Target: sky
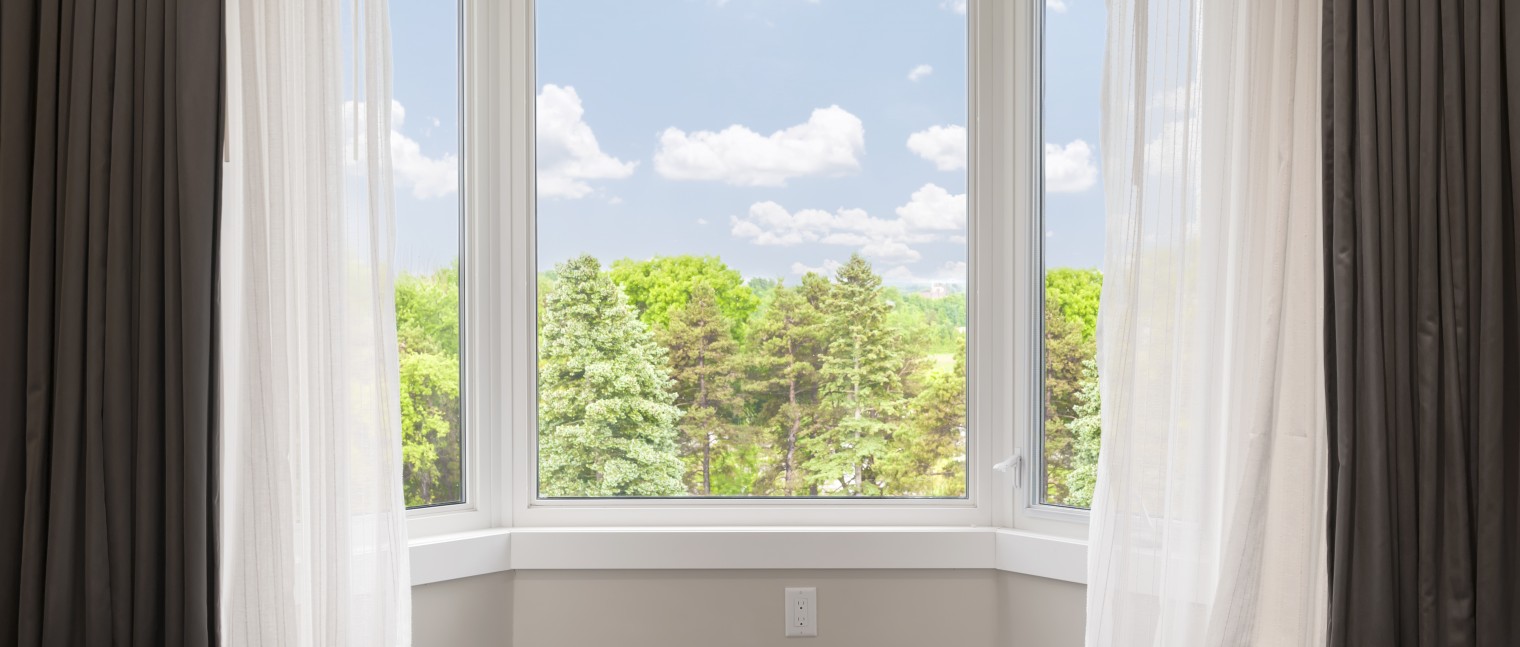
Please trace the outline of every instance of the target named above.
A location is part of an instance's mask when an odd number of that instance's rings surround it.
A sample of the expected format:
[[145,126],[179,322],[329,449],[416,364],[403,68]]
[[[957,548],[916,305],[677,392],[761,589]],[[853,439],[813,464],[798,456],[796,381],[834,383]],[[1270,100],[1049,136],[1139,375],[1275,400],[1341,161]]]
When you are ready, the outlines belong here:
[[[542,269],[587,252],[603,261],[680,254],[716,255],[746,276],[794,279],[805,271],[830,269],[858,251],[892,284],[964,283],[967,95],[967,29],[964,2],[940,0],[537,0],[538,262]],[[436,0],[392,0],[395,117],[392,148],[397,188],[397,263],[403,271],[426,271],[452,262],[459,247],[459,113],[457,8]],[[1045,108],[1046,266],[1097,267],[1101,263],[1103,210],[1098,144],[1104,17],[1103,0],[1047,0]]]

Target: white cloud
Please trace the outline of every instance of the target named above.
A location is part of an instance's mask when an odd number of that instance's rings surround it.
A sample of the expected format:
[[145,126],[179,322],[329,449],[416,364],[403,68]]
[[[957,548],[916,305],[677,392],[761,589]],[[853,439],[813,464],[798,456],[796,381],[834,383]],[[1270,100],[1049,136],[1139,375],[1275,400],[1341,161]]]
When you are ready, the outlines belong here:
[[1065,0],[1046,0],[1046,8],[1057,13],[1065,13],[1067,9],[1067,5]]
[[709,224],[708,220],[704,218],[696,218],[696,224],[701,226],[705,226]]
[[839,175],[859,169],[858,156],[864,152],[863,125],[859,118],[836,105],[814,110],[807,122],[778,131],[766,136],[740,125],[732,125],[718,132],[706,131],[686,132],[673,127],[661,132],[659,148],[654,157],[655,170],[664,178],[679,180],[712,180],[740,186],[784,186],[789,178]]
[[[397,187],[409,189],[412,195],[420,200],[448,195],[458,191],[458,159],[456,155],[448,154],[438,157],[431,157],[423,153],[419,143],[402,133],[400,129],[405,123],[406,111],[401,102],[392,100],[390,120],[391,127],[389,135],[393,173]],[[343,131],[349,134],[344,137],[344,164],[355,165],[353,144],[358,143],[361,151],[367,148],[365,133],[366,113],[363,102],[358,103],[360,110],[359,141],[355,141],[353,124],[355,103],[347,100],[342,106]]]
[[927,64],[920,64],[910,70],[907,76],[908,81],[916,82],[932,74],[934,70],[932,66]]
[[963,261],[946,261],[941,266],[921,275],[907,266],[899,265],[888,269],[882,272],[883,278],[887,281],[895,283],[926,284],[943,283],[964,284],[967,279],[967,264]]
[[537,184],[539,197],[577,199],[592,193],[594,189],[586,180],[625,179],[634,172],[637,162],[624,162],[603,152],[590,126],[585,123],[582,101],[572,86],[544,85],[537,98]]
[[1047,192],[1062,193],[1080,192],[1089,189],[1095,184],[1097,177],[1097,169],[1093,162],[1091,149],[1085,141],[1077,139],[1064,146],[1046,143],[1044,147],[1044,160],[1045,188]]
[[809,273],[814,273],[826,276],[834,274],[842,264],[838,261],[831,259],[825,259],[820,266],[809,266],[801,262],[794,262],[791,266],[791,270],[793,274],[803,275]]
[[940,8],[952,11],[957,14],[963,15],[967,13],[967,0],[942,0],[940,4]]
[[911,246],[920,243],[962,241],[966,223],[966,195],[953,194],[934,184],[926,184],[912,194],[908,203],[896,209],[897,218],[873,218],[865,210],[841,208],[833,212],[815,209],[804,209],[793,212],[772,201],[753,203],[745,215],[731,218],[731,235],[759,245],[787,246],[808,243],[855,247],[862,255],[875,259],[900,262],[918,261],[923,255]]
[[920,231],[957,231],[966,228],[966,194],[952,194],[937,185],[930,183],[923,186],[912,194],[908,203],[896,208],[895,212],[901,219],[909,230]]
[[907,140],[907,149],[934,164],[939,171],[950,171],[964,169],[967,164],[967,132],[963,126],[956,125],[936,126],[911,134]]

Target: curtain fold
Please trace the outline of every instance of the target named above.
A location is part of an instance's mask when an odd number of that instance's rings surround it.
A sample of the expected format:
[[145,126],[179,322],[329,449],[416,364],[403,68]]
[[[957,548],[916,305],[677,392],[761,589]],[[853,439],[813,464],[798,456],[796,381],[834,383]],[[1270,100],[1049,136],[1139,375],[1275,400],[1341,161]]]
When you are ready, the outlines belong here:
[[[357,16],[341,13],[349,3],[336,0],[229,0],[229,138],[223,294],[225,377],[224,527],[225,639],[229,645],[385,646],[410,644],[410,576],[402,489],[400,409],[392,269],[393,241],[389,17],[385,0],[356,2]],[[355,85],[363,92],[353,101],[342,101],[341,90]],[[345,81],[346,66],[359,76]]]
[[1111,0],[1103,90],[1102,149],[1107,211],[1104,291],[1098,323],[1098,359],[1104,434],[1090,527],[1087,645],[1199,645],[1303,646],[1323,642],[1325,590],[1323,535],[1326,461],[1321,334],[1319,0]]
[[1324,7],[1324,234],[1329,442],[1330,645],[1514,645],[1520,638],[1520,229],[1515,192],[1520,173],[1520,9],[1508,0],[1444,2],[1326,0]]
[[0,643],[19,645],[211,645],[217,643],[217,466],[218,320],[216,307],[223,60],[222,3],[167,0],[0,2]]

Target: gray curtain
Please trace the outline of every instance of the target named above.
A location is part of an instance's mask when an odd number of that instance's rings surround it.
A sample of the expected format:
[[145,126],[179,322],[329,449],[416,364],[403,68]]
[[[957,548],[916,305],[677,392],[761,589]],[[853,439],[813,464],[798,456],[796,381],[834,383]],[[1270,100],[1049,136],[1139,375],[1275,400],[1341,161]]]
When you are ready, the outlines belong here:
[[207,645],[216,643],[215,520],[216,264],[223,83],[222,6],[217,0],[4,0],[0,2],[0,645]]
[[1330,639],[1331,645],[1520,645],[1520,321],[1520,236],[1515,188],[1520,177],[1520,5],[1511,0],[1325,0],[1323,49],[1327,375],[1331,467],[1329,554],[1331,578]]

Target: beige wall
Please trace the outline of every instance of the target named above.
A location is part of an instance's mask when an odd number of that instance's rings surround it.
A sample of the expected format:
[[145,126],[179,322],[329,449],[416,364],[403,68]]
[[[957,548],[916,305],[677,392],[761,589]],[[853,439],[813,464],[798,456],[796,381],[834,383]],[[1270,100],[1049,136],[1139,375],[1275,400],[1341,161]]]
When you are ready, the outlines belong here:
[[500,572],[412,587],[413,629],[413,643],[415,647],[449,647],[508,646],[513,628],[513,572]]
[[1086,585],[1016,573],[996,572],[998,598],[998,634],[1002,639],[1001,645],[1024,647],[1081,647],[1084,643],[1085,603]]
[[[500,573],[413,588],[414,642],[418,647],[471,647],[475,646],[560,647],[615,645],[622,647],[746,647],[751,646],[804,647],[926,645],[964,647],[1024,646],[1057,647],[1082,644],[1084,586],[1019,574],[982,570],[815,571],[524,571]],[[819,637],[789,640],[783,636],[783,588],[808,585],[818,589]]]

